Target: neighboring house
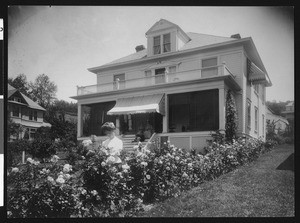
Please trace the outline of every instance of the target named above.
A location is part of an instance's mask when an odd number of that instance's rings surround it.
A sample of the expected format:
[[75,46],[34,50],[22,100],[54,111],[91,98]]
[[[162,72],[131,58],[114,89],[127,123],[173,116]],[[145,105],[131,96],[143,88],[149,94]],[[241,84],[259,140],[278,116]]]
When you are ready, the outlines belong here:
[[281,116],[277,115],[275,115],[273,111],[269,108],[267,106],[266,111],[266,118],[267,124],[269,121],[270,125],[272,123],[274,123],[275,127],[274,131],[277,135],[278,132],[285,132],[289,126],[289,123],[287,119]]
[[284,115],[286,119],[293,121],[294,121],[294,101],[291,102],[290,102],[286,105],[285,109],[286,110],[282,112],[282,115]]
[[[206,144],[206,140],[211,138],[211,132],[220,129],[225,129],[225,102],[227,90],[232,90],[236,102],[238,115],[238,136],[255,137],[261,137],[265,139],[265,88],[272,85],[262,61],[251,37],[241,38],[239,34],[228,37],[224,37],[188,32],[184,32],[179,26],[166,20],[162,19],[157,22],[146,32],[147,44],[147,49],[142,45],[136,46],[136,52],[101,66],[87,69],[97,75],[97,85],[78,87],[77,95],[71,98],[78,100],[78,139],[80,140],[93,134],[101,137],[101,125],[107,121],[113,121],[117,127],[117,134],[133,134],[140,130],[145,130],[148,121],[156,135],[161,141],[168,140],[173,144],[179,147],[190,148],[203,148]],[[85,118],[87,113],[83,111],[89,111],[89,119]]]
[[[43,117],[44,113],[46,110],[16,89],[8,84],[8,96],[7,94],[8,102],[8,118],[10,118],[16,123],[20,124],[23,131],[22,130],[17,138],[23,138],[26,131],[28,131],[29,139],[33,139],[35,135],[36,130],[40,127],[45,126],[51,127],[51,124],[44,122]],[[14,139],[14,137],[10,135],[10,139]]]

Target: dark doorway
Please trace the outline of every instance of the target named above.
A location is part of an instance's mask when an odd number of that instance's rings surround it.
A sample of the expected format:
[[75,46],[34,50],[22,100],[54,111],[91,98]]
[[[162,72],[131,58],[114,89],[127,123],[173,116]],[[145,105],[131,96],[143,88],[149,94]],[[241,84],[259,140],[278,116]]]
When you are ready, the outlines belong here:
[[129,126],[129,120],[128,115],[120,115],[120,119],[121,131],[122,134],[136,134],[139,130],[143,131],[147,131],[147,127],[151,126],[152,128],[152,132],[161,133],[163,124],[162,125],[163,120],[163,116],[159,113],[142,113],[138,114],[132,114],[131,116],[132,128],[130,131]]

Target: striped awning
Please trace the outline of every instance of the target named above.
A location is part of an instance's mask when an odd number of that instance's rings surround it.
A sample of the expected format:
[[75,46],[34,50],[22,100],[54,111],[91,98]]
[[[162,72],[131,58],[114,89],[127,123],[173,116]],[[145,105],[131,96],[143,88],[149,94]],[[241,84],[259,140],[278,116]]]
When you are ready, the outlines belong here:
[[254,84],[257,84],[262,83],[267,85],[268,86],[272,85],[269,79],[267,74],[261,70],[261,69],[248,59],[247,61],[248,75],[249,80]]
[[116,115],[127,114],[148,113],[152,113],[156,112],[161,114],[163,115],[165,114],[164,103],[164,94],[155,94],[153,95],[148,95],[140,96],[125,98],[117,99],[116,104],[112,109],[107,112],[108,115]]

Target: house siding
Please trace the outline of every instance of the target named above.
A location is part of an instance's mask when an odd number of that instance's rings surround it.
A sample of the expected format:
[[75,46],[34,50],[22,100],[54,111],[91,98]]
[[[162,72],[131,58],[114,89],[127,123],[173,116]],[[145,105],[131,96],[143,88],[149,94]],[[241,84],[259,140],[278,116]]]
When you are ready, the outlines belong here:
[[[144,84],[144,80],[137,80],[134,82],[127,81],[133,79],[145,77],[145,71],[158,62],[162,60],[161,67],[164,67],[164,62],[173,62],[174,64],[178,63],[176,70],[176,72],[187,72],[184,74],[185,78],[182,75],[181,80],[187,80],[193,78],[200,77],[200,71],[196,72],[194,71],[188,72],[185,71],[193,70],[201,68],[201,63],[202,59],[214,57],[218,57],[218,65],[222,65],[223,60],[228,68],[236,77],[237,82],[241,85],[242,66],[241,55],[242,55],[241,51],[237,52],[232,52],[232,49],[228,49],[226,50],[217,50],[204,53],[200,52],[196,52],[191,55],[184,56],[180,55],[176,55],[169,58],[152,60],[139,65],[129,66],[124,67],[117,69],[112,69],[109,71],[105,71],[97,74],[97,84],[102,84],[100,85],[111,83],[113,82],[113,75],[125,73],[126,88],[132,87],[139,86],[139,84]],[[108,90],[113,90],[113,86],[100,86],[103,87],[107,87],[112,88]],[[234,51],[243,49],[241,48],[234,48]],[[152,77],[154,74],[152,71]]]

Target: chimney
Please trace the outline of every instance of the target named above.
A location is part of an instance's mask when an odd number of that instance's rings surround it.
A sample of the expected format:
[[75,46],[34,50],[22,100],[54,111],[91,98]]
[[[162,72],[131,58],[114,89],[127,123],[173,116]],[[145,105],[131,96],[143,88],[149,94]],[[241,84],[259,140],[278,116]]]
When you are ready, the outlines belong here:
[[233,34],[235,35],[231,35],[231,38],[241,39],[241,38],[240,34]]
[[144,45],[139,45],[135,47],[136,51],[137,52],[138,52],[145,49]]

